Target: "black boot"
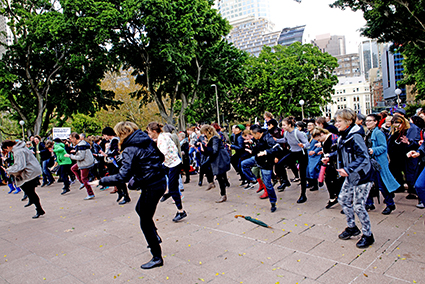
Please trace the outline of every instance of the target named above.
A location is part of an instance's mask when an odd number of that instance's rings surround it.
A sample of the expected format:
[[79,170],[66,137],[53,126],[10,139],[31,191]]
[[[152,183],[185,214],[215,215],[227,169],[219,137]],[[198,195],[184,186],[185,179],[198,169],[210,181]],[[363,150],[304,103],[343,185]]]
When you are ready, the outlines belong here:
[[24,194],[23,199],[22,197],[21,201],[25,201],[28,197],[27,194]]
[[368,236],[362,235],[361,239],[357,242],[356,246],[359,248],[366,248],[373,244],[375,240],[374,239],[373,234],[370,235],[372,236]]
[[38,208],[37,211],[36,215],[35,215],[31,218],[36,219],[45,214],[45,212],[42,208]]
[[117,202],[119,202],[124,196],[124,194],[120,191],[122,190],[118,190],[117,194],[118,192],[118,197],[116,201]]
[[163,261],[162,257],[153,257],[149,262],[142,265],[141,268],[144,269],[151,269],[157,267],[163,266]]

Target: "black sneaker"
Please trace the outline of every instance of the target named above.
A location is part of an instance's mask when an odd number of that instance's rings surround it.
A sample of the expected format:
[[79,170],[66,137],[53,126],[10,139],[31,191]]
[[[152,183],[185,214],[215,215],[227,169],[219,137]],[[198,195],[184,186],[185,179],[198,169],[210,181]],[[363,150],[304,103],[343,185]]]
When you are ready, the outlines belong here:
[[359,248],[366,248],[373,244],[375,240],[374,239],[373,234],[370,235],[372,236],[368,236],[362,235],[361,239],[357,242],[356,246]]
[[246,190],[248,190],[254,188],[254,186],[259,182],[256,181],[254,182],[248,182],[247,186],[243,188]]
[[184,211],[181,213],[177,212],[175,217],[173,219],[174,223],[175,222],[181,221],[183,218],[187,217],[187,213]]
[[244,180],[243,180],[239,186],[243,187],[248,184],[248,181]]
[[61,195],[63,195],[71,191],[69,190],[71,189],[67,189],[65,187],[61,193]]
[[290,179],[290,182],[295,183],[295,182],[299,182],[301,180],[299,179],[301,178],[297,177],[293,179]]
[[277,187],[278,192],[280,192],[284,191],[287,185],[284,183],[281,184],[281,185]]
[[371,205],[367,205],[366,203],[365,209],[368,211],[375,210],[375,206],[373,204]]
[[389,205],[391,206],[387,206],[382,212],[383,215],[387,215],[391,214],[392,211],[396,209],[396,206],[394,205]]
[[360,234],[361,233],[357,226],[356,226],[352,228],[348,227],[338,236],[341,239],[346,240],[352,237],[352,236],[356,236]]
[[274,213],[275,212],[277,208],[275,203],[271,203],[271,212]]
[[326,209],[330,209],[331,207],[338,203],[338,202],[337,198],[332,199],[334,200],[329,200],[326,206],[325,207]]

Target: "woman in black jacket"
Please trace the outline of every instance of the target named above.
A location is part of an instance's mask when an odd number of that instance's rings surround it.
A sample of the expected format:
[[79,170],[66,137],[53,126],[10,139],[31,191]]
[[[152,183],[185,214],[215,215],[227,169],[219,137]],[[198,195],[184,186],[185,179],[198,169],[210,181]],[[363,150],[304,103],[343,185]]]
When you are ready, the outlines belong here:
[[218,181],[220,188],[220,192],[221,196],[219,200],[216,201],[216,203],[221,203],[227,201],[226,190],[227,178],[226,174],[230,169],[230,157],[221,140],[219,135],[216,131],[213,126],[209,125],[205,125],[200,129],[201,134],[205,135],[207,141],[204,142],[201,149],[202,153],[209,158],[209,162],[213,173],[216,177]]
[[125,183],[132,179],[132,186],[129,188],[141,188],[141,194],[136,207],[136,211],[140,218],[140,225],[151,251],[153,258],[147,263],[141,266],[142,269],[148,269],[164,265],[163,264],[162,254],[160,245],[161,239],[157,234],[153,218],[158,202],[164,193],[166,188],[165,172],[163,166],[164,156],[157,147],[155,142],[150,139],[148,135],[139,129],[136,124],[129,122],[120,122],[113,128],[120,139],[120,147],[122,151],[122,164],[117,174],[111,176],[103,177],[99,182],[100,185],[115,185]]

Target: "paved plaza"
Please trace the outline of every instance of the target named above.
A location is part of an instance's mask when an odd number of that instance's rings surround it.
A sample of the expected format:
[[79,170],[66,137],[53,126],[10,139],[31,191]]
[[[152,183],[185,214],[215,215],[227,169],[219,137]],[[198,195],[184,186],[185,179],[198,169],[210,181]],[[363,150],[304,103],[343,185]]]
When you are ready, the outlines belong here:
[[[67,195],[61,196],[62,183],[36,189],[47,214],[34,221],[31,217],[35,214],[34,207],[23,208],[22,194],[7,194],[8,186],[0,186],[0,283],[165,283],[215,283],[219,284],[236,283],[303,283],[425,283],[425,241],[424,210],[417,209],[415,200],[405,200],[406,194],[397,194],[395,199],[397,208],[390,216],[379,213],[385,208],[384,204],[376,204],[377,210],[370,212],[372,228],[376,241],[373,246],[365,250],[357,249],[355,245],[360,236],[345,241],[337,239],[338,234],[347,226],[339,204],[328,210],[324,209],[329,195],[324,189],[314,192],[307,192],[308,201],[303,204],[296,204],[299,193],[299,186],[295,184],[278,194],[278,210],[271,214],[269,200],[261,200],[255,190],[245,190],[239,186],[238,178],[233,170],[229,173],[231,186],[228,190],[228,201],[219,205],[213,202],[219,198],[218,188],[205,192],[206,180],[201,188],[197,184],[197,176],[192,176],[192,182],[185,186],[183,204],[188,216],[182,223],[171,222],[177,210],[171,199],[159,204],[155,218],[159,233],[163,240],[162,246],[165,266],[147,271],[140,269],[140,265],[150,260],[151,256],[146,247],[146,242],[138,224],[138,217],[134,209],[140,192],[130,191],[132,203],[121,206],[115,202],[117,195],[95,189],[96,199],[84,201],[86,194],[76,183]],[[257,218],[273,228],[264,228],[240,218],[234,218],[238,214]]]

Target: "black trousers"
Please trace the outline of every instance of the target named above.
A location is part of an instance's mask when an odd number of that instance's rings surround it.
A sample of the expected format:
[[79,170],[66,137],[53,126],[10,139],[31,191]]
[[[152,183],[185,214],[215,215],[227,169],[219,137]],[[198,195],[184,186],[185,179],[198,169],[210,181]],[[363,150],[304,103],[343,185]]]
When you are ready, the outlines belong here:
[[224,174],[220,174],[216,175],[216,178],[219,184],[220,190],[220,195],[222,196],[226,195],[226,191],[227,177],[226,173],[222,173]]
[[306,173],[308,162],[308,155],[303,153],[303,151],[298,151],[300,152],[291,152],[279,161],[279,166],[281,166],[281,164],[288,165],[295,164],[297,160],[298,161],[299,167],[299,173],[301,181],[301,195],[305,195],[306,191]]
[[337,172],[334,166],[328,165],[326,169],[325,181],[329,194],[330,199],[332,199],[337,198],[340,192],[343,183],[345,179],[341,177],[342,178],[338,178]]
[[68,165],[60,165],[58,170],[58,174],[61,178],[64,184],[64,188],[65,188],[69,189],[70,185],[70,178],[72,173],[71,168],[72,165],[70,164]]
[[[128,191],[127,187],[125,183],[120,183],[116,185],[116,186],[119,195],[125,197],[123,198],[127,199],[129,198]],[[119,168],[118,168],[112,164],[108,164],[108,171],[110,176],[113,175],[117,174],[119,172]]]
[[142,188],[140,197],[138,201],[135,209],[140,219],[140,225],[141,229],[150,248],[153,257],[161,257],[162,253],[160,245],[156,227],[153,219],[156,209],[158,202],[165,192],[166,188],[166,182],[165,178],[160,181]]
[[206,175],[208,183],[213,183],[214,180],[213,179],[214,176],[212,172],[211,166],[212,165],[208,162],[201,165],[199,175],[199,181],[202,182],[204,177],[204,175]]
[[35,189],[39,184],[40,186],[39,177],[35,178],[26,182],[22,185],[20,187],[28,197],[29,201],[30,204],[34,204],[38,213],[44,213],[44,211],[41,206],[39,197],[35,191]]

